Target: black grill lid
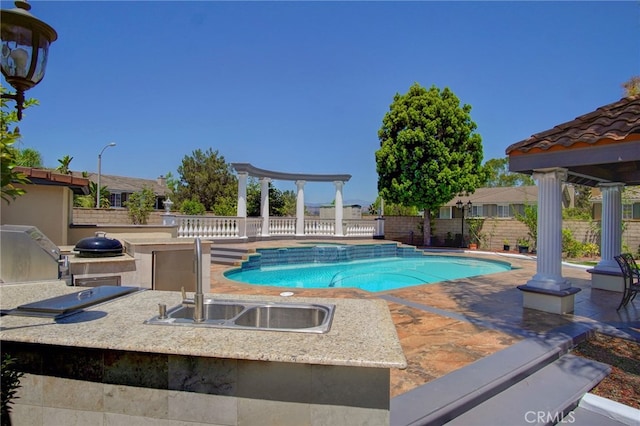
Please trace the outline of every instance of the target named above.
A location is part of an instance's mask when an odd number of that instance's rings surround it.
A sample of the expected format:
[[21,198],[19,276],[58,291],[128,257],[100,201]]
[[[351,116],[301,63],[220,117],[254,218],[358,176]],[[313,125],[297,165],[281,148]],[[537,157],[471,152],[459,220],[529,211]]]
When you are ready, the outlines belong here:
[[75,250],[82,254],[94,255],[107,254],[115,255],[116,254],[121,254],[123,250],[122,244],[116,239],[108,238],[104,236],[104,233],[97,233],[96,237],[89,237],[81,239],[75,246]]

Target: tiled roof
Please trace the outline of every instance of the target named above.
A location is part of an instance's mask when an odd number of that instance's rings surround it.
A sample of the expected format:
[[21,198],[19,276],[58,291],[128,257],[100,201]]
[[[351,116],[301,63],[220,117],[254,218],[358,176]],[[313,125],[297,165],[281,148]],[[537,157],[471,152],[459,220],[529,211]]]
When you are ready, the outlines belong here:
[[[100,186],[107,187],[111,193],[133,193],[141,191],[145,187],[151,189],[155,195],[163,196],[170,192],[167,187],[168,186],[160,184],[157,179],[148,179],[100,174]],[[97,173],[88,173],[88,179],[97,183]]]
[[445,206],[455,206],[459,200],[466,204],[469,200],[474,204],[517,204],[536,203],[538,194],[538,186],[518,186],[516,187],[503,187],[479,188],[472,194],[468,196],[464,196],[456,197]]
[[637,135],[640,140],[640,95],[623,98],[616,102],[601,107],[592,112],[580,116],[571,121],[558,125],[551,129],[534,135],[524,140],[511,145],[505,150],[508,155],[514,151],[528,152],[535,149],[546,151],[553,147],[570,147],[577,143],[595,144],[606,139],[613,141],[621,141],[632,135]]
[[13,170],[22,173],[28,177],[32,184],[62,186],[67,186],[75,193],[80,195],[89,193],[88,187],[89,181],[88,179],[68,174],[57,173],[56,171],[52,170],[17,166]]

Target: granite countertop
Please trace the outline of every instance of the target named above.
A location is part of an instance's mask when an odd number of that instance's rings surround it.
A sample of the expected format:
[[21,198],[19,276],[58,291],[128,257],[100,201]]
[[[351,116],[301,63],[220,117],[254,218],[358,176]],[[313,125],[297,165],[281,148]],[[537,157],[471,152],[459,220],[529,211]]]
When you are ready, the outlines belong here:
[[[147,325],[143,322],[158,314],[158,304],[163,303],[169,308],[180,304],[182,299],[180,292],[146,290],[138,292],[86,309],[82,312],[57,320],[46,318],[6,315],[0,316],[0,340],[20,342],[144,352],[175,354],[210,357],[328,365],[386,368],[406,368],[407,364],[386,302],[378,299],[338,299],[208,294],[208,298],[231,300],[327,303],[336,305],[331,330],[325,334],[274,331],[223,329],[202,327]],[[40,282],[0,285],[0,309],[6,311],[21,305],[56,296],[81,291],[88,288],[66,286],[63,281]]]

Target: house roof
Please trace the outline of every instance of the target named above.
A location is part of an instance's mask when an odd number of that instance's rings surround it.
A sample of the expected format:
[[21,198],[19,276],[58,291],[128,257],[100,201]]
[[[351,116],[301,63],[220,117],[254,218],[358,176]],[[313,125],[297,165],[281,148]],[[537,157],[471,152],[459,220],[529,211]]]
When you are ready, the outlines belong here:
[[508,147],[505,152],[509,157],[510,171],[531,174],[536,170],[559,167],[568,169],[567,182],[591,186],[596,186],[600,183],[622,182],[632,185],[640,185],[640,95],[624,98],[542,132],[533,135]]
[[[169,192],[163,177],[156,179],[149,179],[129,177],[110,175],[100,174],[100,183],[101,187],[107,187],[111,193],[133,193],[141,191],[145,187],[146,187],[152,190],[156,196],[163,196],[168,194]],[[97,173],[88,173],[88,179],[97,183]]]
[[17,166],[12,170],[25,174],[29,179],[32,184],[56,186],[65,186],[70,188],[74,194],[81,195],[85,195],[89,194],[89,179],[84,178],[67,174],[58,173],[55,171],[43,169]]
[[[636,202],[640,201],[640,186],[636,186],[632,187],[628,187],[624,188],[624,191],[622,197],[623,201],[627,201]],[[602,202],[602,192],[592,196],[590,199],[593,202]]]
[[474,193],[467,196],[462,196],[456,197],[444,206],[455,206],[459,200],[466,204],[469,201],[476,205],[493,204],[524,204],[537,202],[538,190],[538,186],[519,186],[515,187],[502,187],[478,188]]

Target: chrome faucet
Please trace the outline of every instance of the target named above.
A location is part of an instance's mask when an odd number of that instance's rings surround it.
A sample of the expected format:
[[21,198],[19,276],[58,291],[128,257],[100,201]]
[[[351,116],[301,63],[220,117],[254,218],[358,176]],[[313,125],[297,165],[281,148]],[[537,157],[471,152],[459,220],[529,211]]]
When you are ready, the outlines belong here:
[[200,238],[195,238],[195,258],[194,263],[196,279],[196,290],[194,296],[194,316],[193,318],[194,322],[200,322],[204,321],[204,299],[202,277],[202,250]]

